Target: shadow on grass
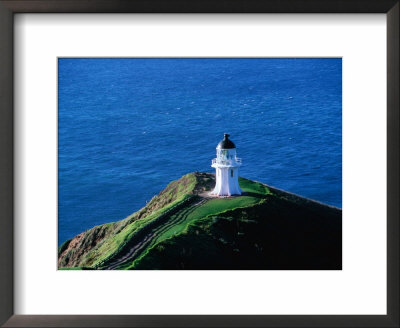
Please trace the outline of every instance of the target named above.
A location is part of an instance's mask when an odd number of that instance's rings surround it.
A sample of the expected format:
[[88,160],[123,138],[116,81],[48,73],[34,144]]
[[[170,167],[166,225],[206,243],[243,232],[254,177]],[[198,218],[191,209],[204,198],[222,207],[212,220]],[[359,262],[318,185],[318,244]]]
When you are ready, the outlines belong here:
[[266,197],[266,195],[258,194],[260,193],[248,192],[244,192],[240,195],[243,196],[248,196],[257,198],[261,199],[265,199]]

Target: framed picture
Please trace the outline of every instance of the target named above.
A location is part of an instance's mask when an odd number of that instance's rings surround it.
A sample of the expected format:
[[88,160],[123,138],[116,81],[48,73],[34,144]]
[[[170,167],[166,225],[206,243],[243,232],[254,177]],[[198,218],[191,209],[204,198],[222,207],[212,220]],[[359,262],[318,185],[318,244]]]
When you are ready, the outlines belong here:
[[[398,327],[398,203],[399,103],[398,86],[399,2],[357,1],[345,4],[332,1],[306,3],[290,0],[283,2],[192,3],[128,2],[1,1],[1,58],[2,86],[1,109],[1,246],[0,321],[5,326],[267,326],[355,326]],[[342,155],[343,159],[343,217],[342,212]],[[299,229],[306,238],[297,241]],[[87,13],[104,13],[108,15],[81,15]],[[200,249],[192,244],[203,240]],[[218,15],[214,13],[235,13],[239,15]],[[319,181],[312,173],[321,172]]]
[[341,213],[342,185],[342,58],[233,58],[217,57],[153,58],[58,58],[58,270],[342,270],[342,217]]

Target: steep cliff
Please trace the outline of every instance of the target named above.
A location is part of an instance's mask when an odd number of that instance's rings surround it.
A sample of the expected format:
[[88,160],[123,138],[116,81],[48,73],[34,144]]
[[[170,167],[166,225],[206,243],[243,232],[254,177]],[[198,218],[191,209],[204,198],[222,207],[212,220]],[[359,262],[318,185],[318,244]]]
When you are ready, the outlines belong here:
[[342,214],[340,209],[323,204],[267,186],[261,183],[242,178],[238,180],[244,193],[240,196],[227,198],[212,198],[208,194],[216,182],[214,174],[194,172],[170,183],[160,194],[156,196],[142,209],[123,220],[98,226],[80,234],[60,246],[58,262],[60,269],[82,269],[341,269],[342,257]]

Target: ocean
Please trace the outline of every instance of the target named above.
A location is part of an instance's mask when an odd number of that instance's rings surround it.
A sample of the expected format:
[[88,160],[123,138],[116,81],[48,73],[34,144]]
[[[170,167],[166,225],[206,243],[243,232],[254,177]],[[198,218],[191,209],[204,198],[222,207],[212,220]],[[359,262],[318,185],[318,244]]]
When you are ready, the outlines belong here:
[[244,161],[238,175],[338,207],[342,207],[342,62],[339,58],[95,58],[58,58],[58,244],[96,225],[120,220],[141,208],[170,182],[189,172],[197,171],[212,172],[211,161],[215,156],[217,144],[227,132],[237,148],[237,155]]

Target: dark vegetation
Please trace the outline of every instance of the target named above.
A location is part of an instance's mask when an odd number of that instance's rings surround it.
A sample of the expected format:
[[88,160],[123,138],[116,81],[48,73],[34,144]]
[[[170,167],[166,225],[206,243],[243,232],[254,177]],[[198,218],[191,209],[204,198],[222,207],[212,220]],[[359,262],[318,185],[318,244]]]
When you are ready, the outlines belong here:
[[149,252],[147,256],[136,263],[134,269],[270,269],[280,270],[289,269],[341,269],[342,244],[341,231],[341,218],[340,211],[333,209],[328,209],[322,217],[318,209],[300,205],[272,195],[268,197],[265,201],[245,209],[241,208],[211,216],[190,226],[187,232],[163,242]]
[[66,269],[264,269],[272,270],[291,269],[341,269],[342,261],[342,221],[341,210],[266,186],[260,183],[241,178],[239,182],[245,192],[243,196],[221,199],[211,199],[203,192],[211,190],[215,183],[215,178],[212,174],[195,172],[169,184],[160,194],[156,196],[142,209],[124,220],[95,227],[62,244],[59,249],[59,268]]

